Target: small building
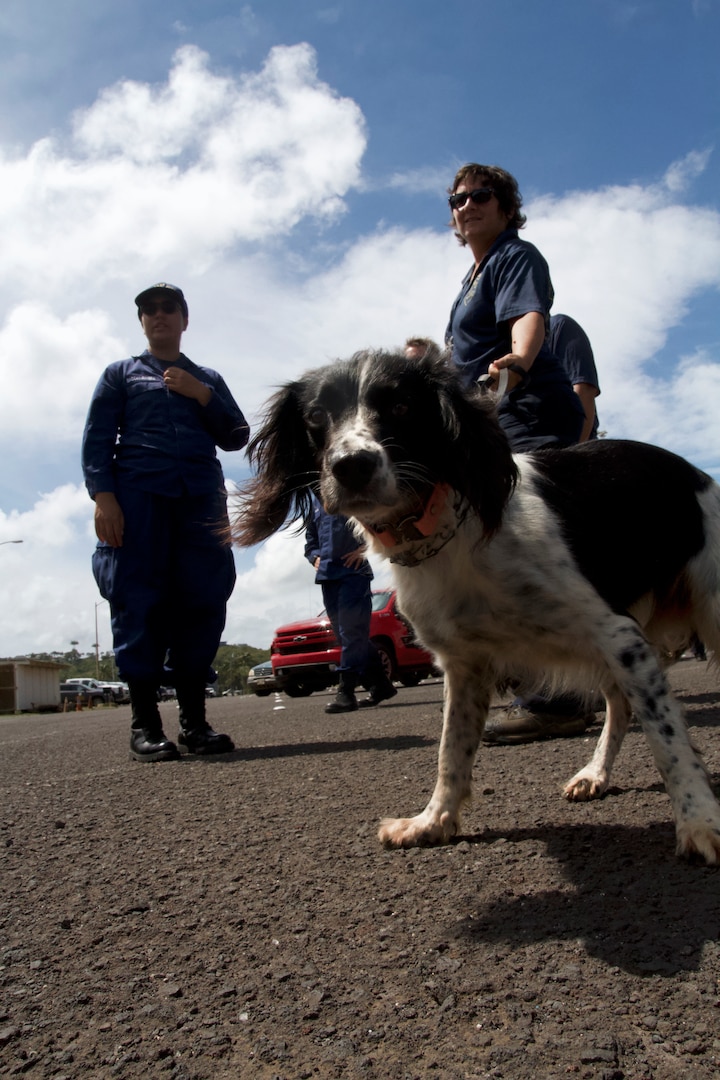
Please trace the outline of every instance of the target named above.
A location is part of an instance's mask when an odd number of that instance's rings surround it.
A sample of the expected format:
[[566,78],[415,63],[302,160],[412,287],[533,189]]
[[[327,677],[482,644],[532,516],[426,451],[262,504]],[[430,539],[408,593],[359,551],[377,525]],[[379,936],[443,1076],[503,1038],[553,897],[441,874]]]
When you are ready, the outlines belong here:
[[52,711],[59,709],[61,700],[60,689],[60,672],[63,666],[53,661],[29,659],[16,659],[12,660],[0,660],[0,713],[33,712]]

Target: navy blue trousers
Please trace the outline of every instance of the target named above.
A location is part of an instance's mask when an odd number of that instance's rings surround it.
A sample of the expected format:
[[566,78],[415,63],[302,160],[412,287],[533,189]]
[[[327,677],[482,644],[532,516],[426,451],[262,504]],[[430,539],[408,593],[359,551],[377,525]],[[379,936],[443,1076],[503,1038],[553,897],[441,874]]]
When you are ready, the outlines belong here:
[[[360,680],[368,666],[371,650],[369,639],[371,608],[371,578],[360,574],[349,574],[342,578],[321,582],[324,603],[336,637],[341,647],[340,672],[354,672]],[[372,646],[372,654],[376,652]]]
[[173,685],[177,678],[208,681],[213,678],[212,666],[225,624],[227,602],[235,584],[235,570],[232,550],[221,530],[228,525],[225,492],[173,498],[124,487],[116,492],[126,520],[122,547],[116,549],[100,542],[93,555],[93,572],[102,596],[109,601],[116,663],[122,680],[148,679]]

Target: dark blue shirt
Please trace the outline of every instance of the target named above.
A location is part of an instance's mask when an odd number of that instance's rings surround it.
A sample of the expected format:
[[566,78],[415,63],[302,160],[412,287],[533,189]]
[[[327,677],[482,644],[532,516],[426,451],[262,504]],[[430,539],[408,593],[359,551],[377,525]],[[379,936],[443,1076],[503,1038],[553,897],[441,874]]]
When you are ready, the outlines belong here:
[[82,441],[82,463],[85,482],[91,498],[99,491],[116,492],[118,483],[127,482],[144,491],[171,496],[206,494],[223,488],[223,475],[215,446],[227,451],[242,449],[248,441],[249,426],[221,376],[211,369],[198,366],[182,354],[176,363],[211,389],[213,394],[207,405],[169,390],[163,381],[163,373],[169,365],[146,351],[141,355],[110,364],[99,380],[91,400]]
[[[600,393],[599,381],[590,339],[577,321],[566,315],[559,313],[551,316],[548,343],[549,348],[560,361],[565,369],[573,386],[582,383],[592,386]],[[596,438],[599,425],[597,411],[589,438]]]
[[[451,311],[446,338],[452,349],[451,356],[465,385],[470,386],[486,373],[491,363],[512,351],[511,321],[530,312],[542,314],[547,332],[554,292],[546,260],[533,245],[519,238],[516,230],[509,229],[500,234],[475,273],[473,268],[466,276]],[[498,418],[514,450],[528,450],[547,445],[568,445],[577,441],[581,433],[584,412],[565,371],[545,342],[539,351],[527,376],[520,385],[503,397],[498,406]]]
[[316,574],[316,582],[335,580],[351,575],[360,574],[369,578],[373,578],[372,568],[366,559],[359,567],[347,567],[342,558],[362,546],[347,518],[341,515],[332,515],[326,512],[320,503],[314,498],[313,518],[307,523],[306,530],[305,556],[313,566],[317,557],[321,559]]

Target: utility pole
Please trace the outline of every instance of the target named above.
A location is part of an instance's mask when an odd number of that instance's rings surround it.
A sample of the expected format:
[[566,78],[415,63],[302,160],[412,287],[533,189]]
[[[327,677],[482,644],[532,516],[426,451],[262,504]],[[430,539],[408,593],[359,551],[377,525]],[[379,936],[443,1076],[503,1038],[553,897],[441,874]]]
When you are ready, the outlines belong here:
[[99,654],[98,614],[98,607],[107,602],[108,601],[104,599],[95,603],[95,641],[94,646],[95,650],[96,670],[96,677],[99,681],[100,677]]

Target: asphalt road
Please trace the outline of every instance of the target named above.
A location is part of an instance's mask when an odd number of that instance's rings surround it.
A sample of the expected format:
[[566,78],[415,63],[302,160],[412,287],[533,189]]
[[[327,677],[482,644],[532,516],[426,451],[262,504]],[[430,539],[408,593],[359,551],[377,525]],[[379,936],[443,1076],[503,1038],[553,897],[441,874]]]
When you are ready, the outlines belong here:
[[[591,804],[569,804],[559,795],[563,783],[588,759],[599,728],[582,737],[509,748],[482,748],[475,768],[476,796],[454,844],[437,849],[385,852],[375,838],[380,817],[419,812],[433,787],[443,688],[438,680],[405,690],[379,708],[331,717],[322,711],[330,696],[210,699],[210,721],[233,736],[238,750],[224,757],[142,765],[128,760],[129,707],[39,716],[0,717],[0,1076],[91,1080],[214,1080],[360,1077],[378,1080],[580,1077],[589,1080],[709,1080],[720,1075],[720,871],[676,860],[669,802],[639,730],[631,729],[605,799]],[[717,789],[720,774],[716,678],[706,664],[684,660],[671,673]],[[160,706],[169,736],[176,733],[176,705]]]

